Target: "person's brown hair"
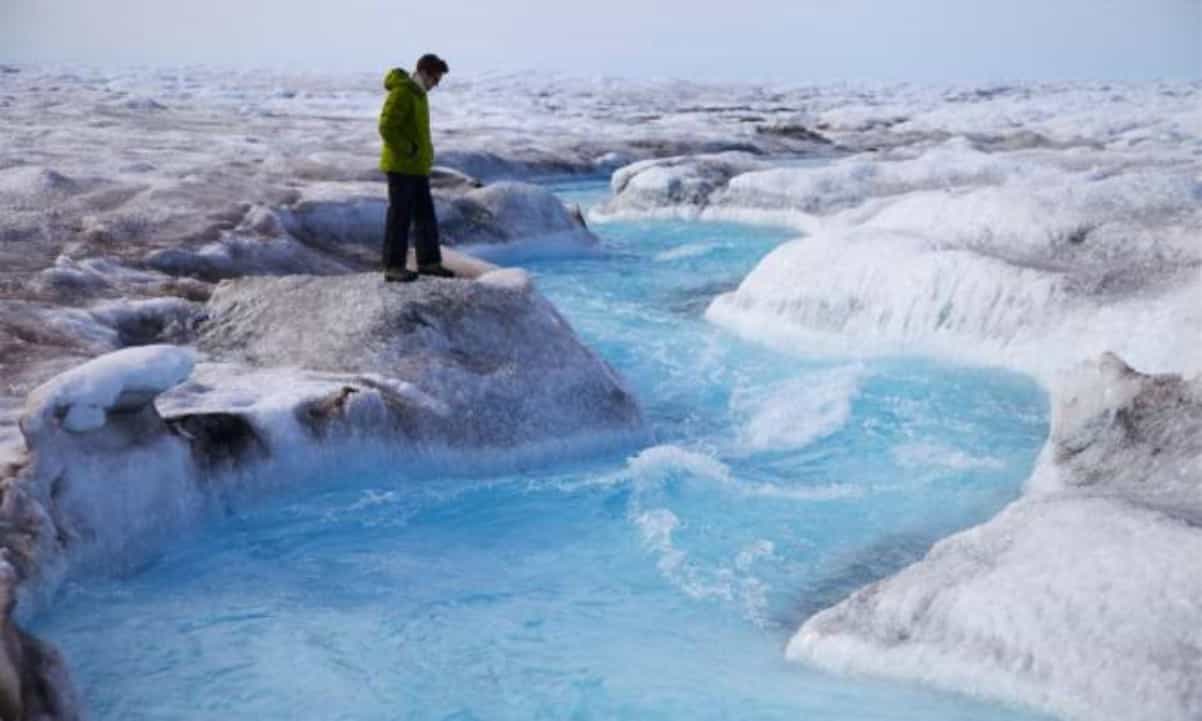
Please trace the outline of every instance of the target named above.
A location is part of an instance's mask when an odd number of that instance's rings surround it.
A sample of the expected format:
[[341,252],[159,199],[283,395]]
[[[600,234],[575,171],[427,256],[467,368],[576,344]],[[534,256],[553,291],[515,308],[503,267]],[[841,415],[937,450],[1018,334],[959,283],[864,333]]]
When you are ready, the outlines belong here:
[[430,53],[424,55],[417,61],[416,70],[428,74],[445,74],[449,72],[449,68],[446,62],[435,54]]

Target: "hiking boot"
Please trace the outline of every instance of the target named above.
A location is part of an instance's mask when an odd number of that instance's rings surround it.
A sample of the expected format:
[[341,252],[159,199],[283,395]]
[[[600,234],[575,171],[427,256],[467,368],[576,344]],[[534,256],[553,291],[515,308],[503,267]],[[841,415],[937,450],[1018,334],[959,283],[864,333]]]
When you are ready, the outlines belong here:
[[417,280],[418,274],[405,268],[387,268],[384,272],[386,282],[411,282]]
[[426,275],[445,278],[452,278],[456,275],[440,263],[419,265],[418,272],[423,275]]

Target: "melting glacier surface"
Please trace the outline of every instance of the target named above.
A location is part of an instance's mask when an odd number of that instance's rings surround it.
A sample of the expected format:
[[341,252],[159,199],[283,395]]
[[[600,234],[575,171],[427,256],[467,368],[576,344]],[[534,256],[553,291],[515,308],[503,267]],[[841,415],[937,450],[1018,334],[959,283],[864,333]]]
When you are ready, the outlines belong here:
[[[921,556],[935,539],[986,519],[1017,495],[1047,432],[1046,397],[1025,377],[909,359],[799,359],[741,341],[702,320],[709,299],[735,285],[766,252],[790,236],[789,231],[712,223],[656,222],[602,224],[600,250],[549,256],[515,250],[580,333],[626,376],[644,402],[657,444],[623,454],[492,477],[433,477],[402,467],[335,479],[265,503],[232,504],[229,515],[170,545],[134,573],[78,578],[34,627],[64,649],[95,719],[771,719],[979,721],[1034,719],[1028,712],[904,685],[835,677],[784,661],[783,649],[803,618]],[[556,188],[566,199],[589,204],[606,193],[601,183],[567,183]]]

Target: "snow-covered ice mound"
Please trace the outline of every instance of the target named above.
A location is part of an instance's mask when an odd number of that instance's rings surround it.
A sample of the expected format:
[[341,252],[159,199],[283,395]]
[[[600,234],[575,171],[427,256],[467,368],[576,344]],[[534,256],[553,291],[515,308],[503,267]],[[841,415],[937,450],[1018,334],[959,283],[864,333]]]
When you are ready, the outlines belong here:
[[[399,438],[469,451],[496,449],[628,432],[641,425],[638,404],[607,364],[580,342],[573,331],[520,270],[496,270],[472,282],[429,279],[410,284],[387,284],[377,274],[318,277],[255,278],[222,283],[209,303],[210,320],[202,326],[198,346],[212,358],[257,367],[293,366],[308,370],[389,378],[393,388],[410,389],[390,399],[385,389],[354,385],[354,375],[345,375],[354,392],[347,407],[347,431],[392,438],[400,425]],[[374,393],[399,404],[391,423],[356,414]]]
[[1051,438],[1026,495],[988,523],[939,542],[922,561],[809,619],[791,641],[787,655],[829,667],[925,681],[951,689],[1023,701],[1075,719],[1128,719],[1132,721],[1191,721],[1202,716],[1202,606],[1202,577],[1197,572],[1202,539],[1202,379],[1139,375],[1111,354],[1074,372],[1075,392],[1066,391],[1055,410]]
[[60,579],[72,550],[94,554],[120,551],[125,543],[156,524],[173,525],[191,506],[189,454],[164,424],[152,405],[158,395],[186,379],[193,369],[194,352],[177,346],[155,345],[123,349],[97,358],[56,376],[29,395],[20,423],[28,457],[4,472],[5,504],[1,510],[8,525],[1,541],[22,581],[37,577],[49,590]]
[[[442,244],[453,247],[512,246],[571,249],[595,245],[597,239],[570,210],[545,188],[527,183],[504,181],[484,186],[467,176],[458,176],[458,182],[433,192]],[[364,189],[359,190],[342,184],[322,184],[307,188],[301,200],[278,213],[280,229],[308,246],[342,259],[355,268],[377,262],[382,243],[387,200]]]
[[21,428],[31,448],[43,447],[43,437],[56,435],[59,429],[79,434],[100,429],[106,424],[108,414],[141,409],[151,403],[156,396],[184,381],[192,372],[194,361],[192,352],[168,346],[143,346],[100,357],[60,375],[35,390],[28,399],[21,423]]
[[466,193],[447,209],[445,224],[460,245],[471,245],[518,242],[539,244],[560,243],[567,245],[593,245],[597,238],[587,231],[580,219],[551,193],[539,186],[514,182],[499,182]]
[[1202,331],[1202,315],[1196,308],[1200,271],[1190,263],[1177,264],[1156,260],[1108,265],[1084,259],[1053,260],[1057,247],[1043,257],[1012,246],[1007,257],[987,249],[947,246],[920,234],[870,229],[839,230],[831,228],[781,246],[764,259],[734,292],[716,298],[706,313],[710,319],[740,333],[788,347],[812,352],[859,353],[931,353],[972,363],[1016,367],[1049,380],[1059,371],[1100,352],[1115,351],[1144,367],[1159,370],[1200,367],[1195,340]]
[[624,215],[657,215],[664,212],[688,214],[697,212],[707,205],[715,192],[721,190],[735,176],[766,167],[765,161],[745,152],[729,152],[708,155],[684,156],[647,160],[625,166],[614,173],[611,182],[614,198],[595,214],[599,217],[620,217]]
[[1151,164],[1122,153],[1045,152],[986,153],[962,138],[872,159],[856,156],[823,165],[764,168],[757,159],[742,167],[706,156],[637,163],[615,174],[615,198],[596,217],[672,214],[790,224],[809,234],[769,254],[735,292],[721,297],[710,307],[709,318],[738,331],[812,351],[932,352],[973,362],[1018,367],[1047,379],[1057,371],[1105,351],[1115,351],[1139,367],[1157,371],[1202,369],[1194,338],[1202,329],[1197,300],[1202,261],[1202,176],[1194,163]]

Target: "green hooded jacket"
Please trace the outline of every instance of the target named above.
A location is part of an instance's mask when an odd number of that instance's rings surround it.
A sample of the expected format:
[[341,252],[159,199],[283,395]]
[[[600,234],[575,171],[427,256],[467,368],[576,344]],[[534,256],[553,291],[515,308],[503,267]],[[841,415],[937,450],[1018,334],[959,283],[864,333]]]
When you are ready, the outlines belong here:
[[379,168],[385,172],[415,175],[429,175],[433,163],[434,151],[430,133],[427,94],[405,71],[395,67],[386,76],[384,86],[388,93],[380,115],[378,127],[383,144]]

